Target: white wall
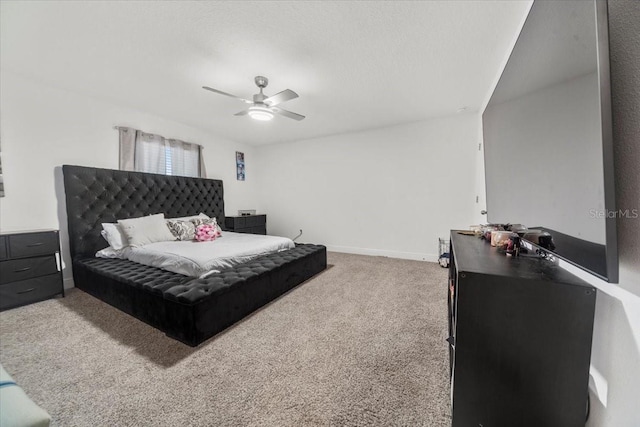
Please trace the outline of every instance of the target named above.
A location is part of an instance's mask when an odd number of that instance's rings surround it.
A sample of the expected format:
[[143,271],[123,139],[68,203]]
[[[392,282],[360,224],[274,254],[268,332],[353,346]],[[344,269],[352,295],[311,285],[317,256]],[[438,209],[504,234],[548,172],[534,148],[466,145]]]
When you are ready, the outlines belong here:
[[591,414],[587,427],[637,427],[640,423],[640,413],[638,413],[637,402],[640,391],[640,299],[639,292],[631,292],[624,288],[631,286],[637,288],[640,283],[640,270],[637,266],[640,260],[635,260],[635,265],[623,259],[620,265],[620,284],[609,284],[567,263],[560,264],[565,268],[599,289],[597,294],[591,359],[589,392],[591,400]]
[[479,115],[477,130],[478,139],[479,143],[478,150],[476,153],[475,167],[476,171],[475,178],[475,186],[478,202],[474,211],[473,210],[474,218],[473,224],[484,224],[488,222],[486,211],[487,207],[486,198],[485,167],[484,156],[483,127],[481,115]]
[[343,134],[310,140],[259,147],[257,151],[261,195],[259,209],[268,215],[268,233],[293,237],[302,229],[304,234],[299,241],[321,243],[336,251],[436,261],[438,253],[438,237],[447,237],[451,228],[467,228],[473,221],[473,212],[477,209],[475,180],[479,135],[479,115],[472,113],[457,116],[373,130]]
[[[254,204],[257,182],[253,174],[254,148],[213,136],[206,132],[163,118],[75,93],[48,86],[24,78],[3,69],[0,74],[1,100],[0,132],[2,155],[2,163],[6,196],[0,199],[0,230],[9,231],[48,228],[60,228],[65,265],[68,265],[68,240],[66,234],[66,219],[61,187],[59,167],[63,164],[69,164],[118,169],[118,132],[113,129],[114,125],[129,126],[151,132],[203,145],[208,178],[224,179],[226,211],[233,213]],[[235,150],[244,152],[248,170],[247,181],[237,181],[235,173]],[[65,278],[71,277],[69,269],[65,268]]]
[[[640,414],[637,403],[640,392],[640,218],[624,217],[618,219],[618,249],[620,261],[619,284],[614,285],[592,278],[588,280],[598,288],[591,364],[594,377],[591,393],[592,411],[587,427],[634,427],[640,425]],[[640,25],[640,1],[609,1],[609,18],[612,98],[616,199],[617,209],[640,209],[640,108]]]

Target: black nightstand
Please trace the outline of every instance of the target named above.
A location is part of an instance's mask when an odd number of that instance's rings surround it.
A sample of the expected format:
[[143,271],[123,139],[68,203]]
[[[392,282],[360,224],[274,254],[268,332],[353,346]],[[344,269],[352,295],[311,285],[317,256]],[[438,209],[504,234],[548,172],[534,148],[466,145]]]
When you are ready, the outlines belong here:
[[247,216],[229,216],[225,217],[225,226],[228,231],[242,233],[246,233],[266,235],[266,215],[249,215]]
[[59,257],[60,251],[58,230],[43,230],[41,231],[15,232],[0,234],[0,311],[47,299],[59,294],[64,295],[64,289]]

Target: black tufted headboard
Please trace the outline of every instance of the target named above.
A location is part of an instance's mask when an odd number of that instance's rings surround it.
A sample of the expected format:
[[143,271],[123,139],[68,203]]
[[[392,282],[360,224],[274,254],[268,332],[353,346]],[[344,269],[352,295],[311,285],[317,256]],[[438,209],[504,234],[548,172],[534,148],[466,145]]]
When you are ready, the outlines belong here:
[[223,182],[219,180],[162,175],[76,166],[64,165],[63,169],[71,258],[76,259],[94,256],[97,251],[108,246],[100,234],[102,229],[101,223],[159,213],[164,213],[166,218],[196,215],[201,212],[218,219],[219,224],[224,225],[224,211]]

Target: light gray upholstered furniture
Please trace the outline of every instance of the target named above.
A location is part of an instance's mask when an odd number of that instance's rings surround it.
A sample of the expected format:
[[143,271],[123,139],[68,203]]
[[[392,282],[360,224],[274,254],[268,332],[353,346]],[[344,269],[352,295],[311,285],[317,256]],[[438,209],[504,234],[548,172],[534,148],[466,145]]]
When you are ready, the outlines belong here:
[[32,401],[0,364],[0,427],[46,427],[50,425],[51,417],[45,410]]

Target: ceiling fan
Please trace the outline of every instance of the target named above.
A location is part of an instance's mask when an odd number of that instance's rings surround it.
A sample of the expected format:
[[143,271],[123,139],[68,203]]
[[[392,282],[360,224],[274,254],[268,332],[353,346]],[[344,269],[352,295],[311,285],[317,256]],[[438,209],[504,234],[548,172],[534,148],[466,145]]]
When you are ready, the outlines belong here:
[[268,84],[268,78],[261,76],[256,76],[254,80],[261,92],[253,95],[253,101],[248,100],[204,85],[203,89],[220,94],[241,100],[246,103],[252,105],[247,109],[236,113],[235,116],[241,116],[248,115],[255,120],[267,121],[272,119],[275,113],[298,121],[302,120],[306,117],[304,116],[281,108],[277,106],[289,100],[297,98],[298,94],[291,90],[287,89],[272,96],[268,97],[263,94],[263,90]]

